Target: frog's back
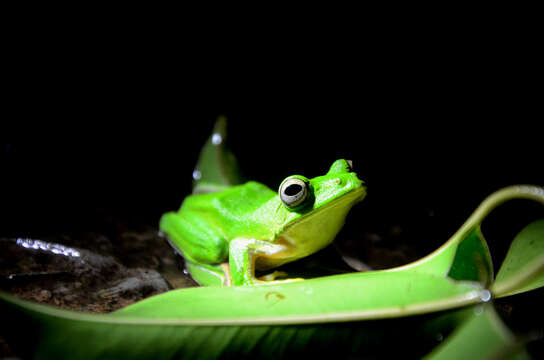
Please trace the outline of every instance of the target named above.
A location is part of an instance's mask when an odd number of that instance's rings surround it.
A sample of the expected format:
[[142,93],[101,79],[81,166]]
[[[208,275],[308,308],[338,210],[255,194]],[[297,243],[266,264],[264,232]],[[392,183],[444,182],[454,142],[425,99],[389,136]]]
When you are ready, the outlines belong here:
[[244,184],[235,186],[218,192],[203,194],[197,194],[186,197],[179,211],[180,215],[191,213],[199,216],[206,220],[210,225],[215,227],[224,234],[226,239],[229,241],[234,237],[254,236],[257,233],[267,233],[269,228],[258,214],[265,204],[275,197],[276,193],[266,186],[258,182],[250,181]]

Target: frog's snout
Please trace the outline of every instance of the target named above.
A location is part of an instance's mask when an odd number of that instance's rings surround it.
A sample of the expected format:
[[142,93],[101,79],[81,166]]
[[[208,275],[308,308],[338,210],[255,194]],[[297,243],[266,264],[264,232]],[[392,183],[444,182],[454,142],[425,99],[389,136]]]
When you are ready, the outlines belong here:
[[361,181],[361,185],[364,183],[360,180],[359,180],[356,172],[354,171],[353,162],[352,160],[347,160],[347,159],[345,160],[348,166],[348,168],[346,169],[348,173],[353,175],[360,181]]

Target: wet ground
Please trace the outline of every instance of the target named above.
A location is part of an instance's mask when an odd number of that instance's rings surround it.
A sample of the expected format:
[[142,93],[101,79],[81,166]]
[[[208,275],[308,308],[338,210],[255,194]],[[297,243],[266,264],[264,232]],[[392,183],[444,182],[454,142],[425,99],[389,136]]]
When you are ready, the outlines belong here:
[[[0,289],[16,295],[24,299],[57,306],[62,308],[88,312],[110,312],[150,296],[174,289],[198,286],[184,270],[183,259],[175,253],[156,227],[149,225],[131,226],[113,217],[107,217],[103,222],[109,230],[83,232],[70,234],[59,234],[36,238],[0,238]],[[415,250],[405,246],[393,249],[374,246],[375,242],[381,241],[380,235],[375,233],[364,233],[357,239],[343,237],[334,245],[305,260],[283,267],[289,273],[298,273],[308,277],[375,268],[385,268],[402,264],[417,258]],[[401,229],[393,228],[390,236],[399,235]],[[366,250],[366,260],[358,256]]]
[[4,238],[0,240],[0,288],[24,299],[53,305],[68,309],[89,312],[110,312],[142,299],[171,289],[196,285],[183,271],[182,263],[163,238],[159,236],[157,229],[150,226],[142,226],[136,229],[132,229],[110,218],[111,231],[107,234],[95,232],[82,232],[78,234],[66,234],[37,239],[25,238]]

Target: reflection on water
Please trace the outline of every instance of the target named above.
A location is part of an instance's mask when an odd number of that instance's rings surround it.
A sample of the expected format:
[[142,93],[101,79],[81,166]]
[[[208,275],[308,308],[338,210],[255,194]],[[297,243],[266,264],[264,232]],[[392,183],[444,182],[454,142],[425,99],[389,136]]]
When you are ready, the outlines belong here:
[[29,248],[39,250],[50,252],[54,254],[62,255],[70,257],[79,257],[81,256],[80,252],[75,249],[58,244],[54,243],[46,242],[39,240],[32,239],[26,238],[16,238],[16,244],[25,248]]

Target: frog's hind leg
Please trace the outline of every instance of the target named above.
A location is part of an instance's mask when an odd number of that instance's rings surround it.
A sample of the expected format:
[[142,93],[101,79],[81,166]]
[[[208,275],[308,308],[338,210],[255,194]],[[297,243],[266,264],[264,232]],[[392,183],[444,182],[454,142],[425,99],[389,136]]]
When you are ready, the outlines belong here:
[[220,233],[203,218],[196,216],[184,216],[174,212],[170,212],[163,215],[160,221],[159,228],[168,235],[169,241],[176,249],[180,251],[184,258],[193,262],[212,264],[218,264],[226,261],[228,254],[228,243]]
[[190,274],[195,281],[201,285],[208,286],[230,286],[231,284],[229,271],[229,267],[228,263],[224,263],[217,265],[204,264],[194,263],[190,261],[186,260],[185,265]]
[[213,227],[206,223],[204,219],[197,217],[186,217],[174,212],[170,212],[163,215],[160,221],[159,228],[167,235],[167,239],[172,246],[186,261],[186,267],[196,281],[202,285],[220,285],[230,281],[229,273],[224,271],[222,263],[227,262],[228,250],[228,243],[220,233]]

